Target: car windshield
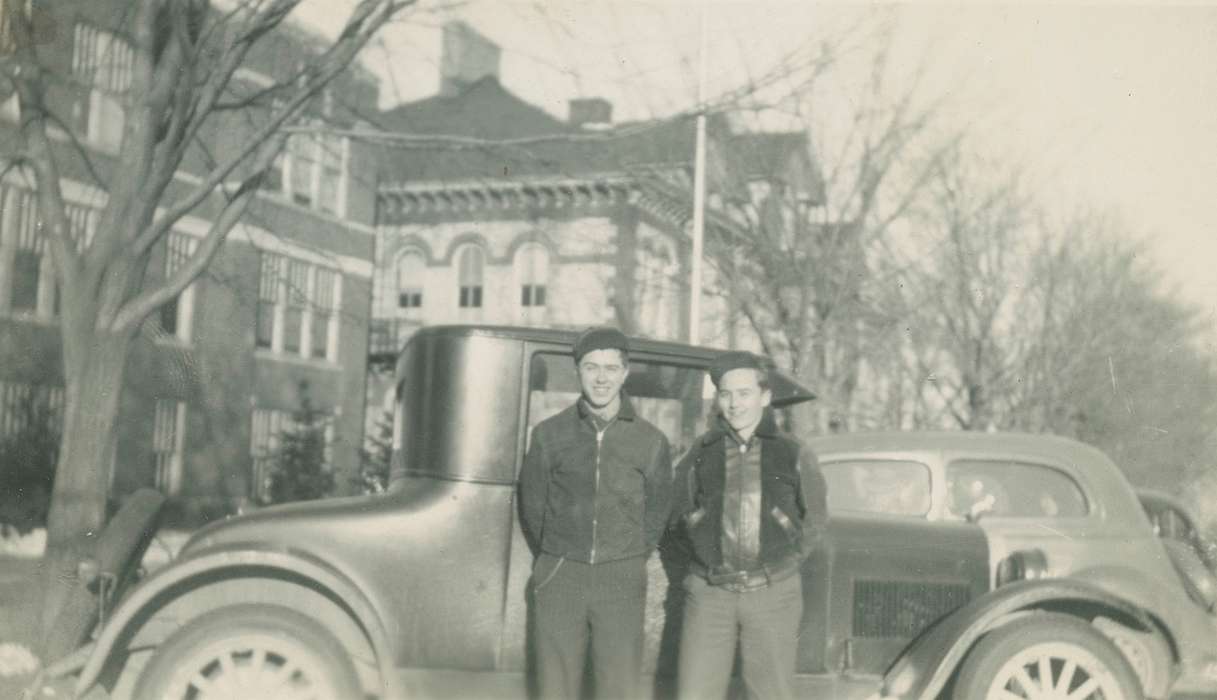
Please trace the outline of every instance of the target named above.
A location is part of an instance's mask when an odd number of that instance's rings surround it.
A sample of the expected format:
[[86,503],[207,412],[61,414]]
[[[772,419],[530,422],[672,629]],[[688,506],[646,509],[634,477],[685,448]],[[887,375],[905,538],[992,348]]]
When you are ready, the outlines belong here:
[[972,516],[1027,518],[1054,518],[1085,517],[1089,511],[1088,503],[1081,489],[1072,478],[1056,468],[1038,464],[1005,460],[957,460],[948,464],[946,473],[948,490],[947,506],[949,514],[961,518]]
[[931,488],[930,471],[926,465],[911,461],[885,460],[848,460],[823,463],[821,468],[827,482],[829,511],[863,512],[902,516],[923,516],[929,512]]

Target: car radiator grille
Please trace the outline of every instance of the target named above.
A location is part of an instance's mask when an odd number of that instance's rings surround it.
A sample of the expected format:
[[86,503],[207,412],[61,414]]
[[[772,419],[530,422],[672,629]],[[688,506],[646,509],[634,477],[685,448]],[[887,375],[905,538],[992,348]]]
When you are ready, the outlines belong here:
[[938,584],[919,582],[882,581],[854,581],[853,634],[854,638],[912,637],[935,621],[965,604],[971,596],[967,584]]

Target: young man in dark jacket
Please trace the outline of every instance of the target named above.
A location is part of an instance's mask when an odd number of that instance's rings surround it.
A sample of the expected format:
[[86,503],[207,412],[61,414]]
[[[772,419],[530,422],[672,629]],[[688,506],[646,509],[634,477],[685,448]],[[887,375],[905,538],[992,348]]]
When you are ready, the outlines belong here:
[[578,698],[589,641],[592,653],[596,695],[600,698],[635,698],[640,674],[646,587],[646,560],[657,544],[669,519],[672,475],[669,443],[662,432],[636,414],[622,388],[629,371],[627,338],[615,328],[590,328],[577,338],[572,349],[583,395],[574,405],[535,426],[520,477],[521,518],[526,534],[538,551],[532,578],[539,692],[542,698]]
[[720,414],[714,427],[697,439],[677,470],[677,515],[682,515],[692,556],[682,628],[678,682],[680,699],[715,700],[726,696],[737,642],[740,646],[743,678],[749,697],[768,700],[793,698],[792,684],[802,606],[801,564],[820,535],[827,521],[826,486],[814,454],[778,429],[771,409],[768,370],[760,357],[732,351],[715,358],[710,368]]

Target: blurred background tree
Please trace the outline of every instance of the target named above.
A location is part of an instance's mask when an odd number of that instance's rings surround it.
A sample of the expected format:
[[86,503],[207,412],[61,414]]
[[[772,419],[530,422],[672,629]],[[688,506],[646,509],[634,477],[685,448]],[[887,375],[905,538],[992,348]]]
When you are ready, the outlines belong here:
[[331,494],[336,484],[330,462],[327,429],[331,417],[312,406],[307,382],[301,382],[298,387],[299,405],[292,415],[292,423],[280,433],[278,454],[270,474],[267,495],[267,503],[281,503],[321,498]]

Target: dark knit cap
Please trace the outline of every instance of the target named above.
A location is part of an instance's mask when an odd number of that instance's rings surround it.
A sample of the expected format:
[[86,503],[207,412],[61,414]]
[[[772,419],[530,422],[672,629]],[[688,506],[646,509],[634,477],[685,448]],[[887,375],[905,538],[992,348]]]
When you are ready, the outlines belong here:
[[618,329],[611,327],[591,327],[579,334],[574,341],[572,347],[572,355],[577,363],[589,352],[596,350],[611,349],[619,350],[624,358],[628,357],[629,347],[627,337]]
[[716,356],[711,362],[708,368],[711,379],[715,386],[719,385],[723,376],[728,372],[735,369],[755,369],[767,375],[769,369],[769,362],[763,357],[745,351],[729,351]]

